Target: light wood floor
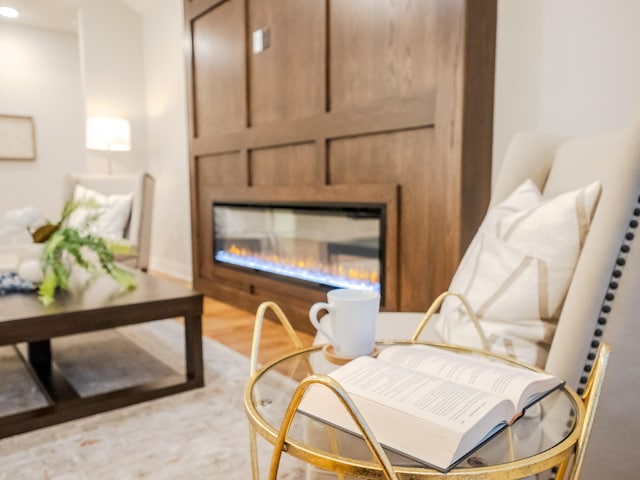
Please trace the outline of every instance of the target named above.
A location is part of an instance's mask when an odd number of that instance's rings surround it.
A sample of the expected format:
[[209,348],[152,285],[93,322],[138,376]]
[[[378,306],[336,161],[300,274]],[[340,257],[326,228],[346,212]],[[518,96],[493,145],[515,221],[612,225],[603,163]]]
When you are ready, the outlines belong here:
[[[205,296],[203,307],[203,317],[202,321],[203,335],[212,339],[248,357],[250,356],[255,318],[255,312],[248,312]],[[293,345],[288,335],[279,322],[264,320],[263,325],[258,359],[261,364],[279,357],[292,351]],[[159,272],[150,271],[149,274],[170,280],[191,287],[190,283]],[[298,335],[303,346],[312,346],[313,336],[299,330]]]
[[[213,339],[246,356],[250,356],[255,317],[255,312],[247,312],[209,298],[205,296],[203,318],[203,335]],[[291,351],[294,346],[283,327],[277,322],[266,319],[263,323],[258,362],[263,363],[274,359]],[[298,336],[304,346],[311,346],[314,337],[304,332],[298,332]]]

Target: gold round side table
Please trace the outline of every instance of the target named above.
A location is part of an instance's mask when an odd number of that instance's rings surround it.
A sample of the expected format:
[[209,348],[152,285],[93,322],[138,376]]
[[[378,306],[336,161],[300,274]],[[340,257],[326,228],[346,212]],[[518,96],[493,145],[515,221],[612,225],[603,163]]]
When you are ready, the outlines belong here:
[[[511,426],[492,439],[453,469],[446,473],[422,466],[400,455],[385,451],[380,459],[366,441],[295,412],[294,397],[303,395],[298,386],[311,376],[326,374],[339,366],[330,362],[320,346],[299,349],[264,366],[253,373],[245,388],[245,406],[250,423],[252,436],[260,435],[276,447],[270,478],[275,478],[280,455],[283,451],[315,467],[353,477],[378,479],[393,478],[410,480],[442,478],[473,479],[498,479],[503,480],[523,478],[549,469],[568,460],[574,453],[582,431],[585,414],[584,402],[573,390],[565,386],[551,394]],[[464,354],[488,356],[527,368],[532,368],[506,358],[480,351],[456,346],[428,343],[446,349],[458,351]],[[378,349],[389,345],[423,343],[412,341],[378,342]],[[252,460],[256,462],[255,442],[252,438]],[[257,465],[253,471],[255,480],[258,475]]]

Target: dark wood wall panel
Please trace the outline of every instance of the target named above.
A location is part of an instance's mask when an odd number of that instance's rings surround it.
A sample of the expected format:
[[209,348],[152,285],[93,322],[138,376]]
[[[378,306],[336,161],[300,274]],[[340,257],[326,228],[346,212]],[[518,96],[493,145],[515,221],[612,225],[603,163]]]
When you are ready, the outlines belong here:
[[301,144],[253,150],[249,155],[251,184],[255,186],[274,185],[314,185],[318,183],[316,150],[314,143]]
[[384,100],[420,96],[427,92],[435,86],[436,30],[436,0],[413,1],[409,0],[390,1],[364,0],[332,0],[331,4],[330,43],[330,98],[331,110],[341,110],[380,102]]
[[325,35],[326,9],[325,2],[316,0],[250,0],[249,5],[249,33],[261,29],[269,29],[269,46],[260,53],[250,53],[250,120],[252,125],[267,124],[306,117],[323,112],[325,108],[325,52],[324,39]]
[[246,125],[245,64],[244,55],[245,49],[244,0],[226,0],[207,11],[193,22],[192,31],[193,58],[192,62],[194,107],[192,111],[195,136],[200,136],[210,131],[227,132],[239,129]]
[[[204,138],[191,138],[190,147],[192,155],[204,155],[212,152],[229,151],[247,148],[266,148],[275,145],[294,144],[344,136],[353,136],[377,132],[431,126],[435,125],[436,100],[434,90],[424,95],[408,99],[399,99],[355,109],[332,112],[294,121],[285,121],[267,125],[254,126],[231,133],[208,132]],[[317,148],[321,148],[321,143],[316,143]]]
[[331,184],[385,183],[391,181],[402,185],[407,178],[414,178],[418,181],[428,178],[429,160],[431,129],[419,129],[384,133],[333,140],[329,141],[329,178]]
[[221,185],[247,185],[248,179],[246,164],[242,161],[242,156],[240,152],[232,152],[216,154],[206,155],[196,158],[196,164],[199,190]]
[[[490,187],[496,0],[185,0],[185,21],[190,40],[186,49],[189,76],[191,208],[194,286],[211,296],[250,310],[266,299],[279,301],[297,327],[311,332],[306,312],[310,304],[323,298],[325,294],[311,285],[301,286],[216,265],[212,261],[211,203],[213,199],[316,202],[333,200],[382,202],[397,213],[391,225],[393,235],[388,258],[384,308],[423,312],[435,297],[446,289],[459,261],[488,204]],[[251,52],[252,31],[269,30],[269,45],[260,53]]]
[[193,236],[193,242],[197,247],[194,254],[198,255],[198,274],[205,278],[211,279],[215,278],[212,250],[213,233],[212,216],[212,202],[217,188],[228,186],[244,186],[247,182],[247,169],[239,152],[203,156],[195,159],[197,202],[197,208],[195,213],[199,227],[196,235]]
[[[403,213],[400,216],[399,249],[405,261],[401,261],[398,274],[402,292],[400,296],[400,308],[404,310],[411,309],[426,309],[433,298],[424,293],[444,289],[453,272],[444,268],[435,276],[433,270],[441,262],[430,259],[445,257],[456,257],[456,253],[447,237],[458,230],[454,226],[459,220],[455,217],[446,218],[442,212],[444,202],[457,204],[457,197],[454,192],[448,190],[446,179],[447,174],[433,155],[434,141],[434,128],[417,129],[335,140],[329,143],[329,168],[331,183],[356,185],[364,183],[370,184],[391,182],[401,185],[401,206]],[[423,260],[419,262],[411,262],[411,258]],[[425,275],[426,264],[431,271]],[[407,214],[403,212],[415,212],[417,214]]]

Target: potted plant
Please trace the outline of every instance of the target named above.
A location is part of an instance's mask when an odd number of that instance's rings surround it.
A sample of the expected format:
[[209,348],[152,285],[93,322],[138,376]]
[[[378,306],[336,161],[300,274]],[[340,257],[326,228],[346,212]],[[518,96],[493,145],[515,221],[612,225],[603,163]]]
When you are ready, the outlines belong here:
[[[127,248],[117,243],[90,233],[88,227],[98,216],[97,205],[93,202],[70,202],[65,203],[60,220],[56,223],[33,219],[33,210],[28,210],[30,223],[27,228],[35,244],[41,245],[42,252],[37,259],[31,259],[31,263],[19,269],[21,276],[30,276],[29,280],[39,283],[38,292],[39,298],[44,305],[50,305],[54,300],[57,289],[68,290],[71,270],[75,266],[83,268],[93,276],[107,274],[126,291],[136,288],[136,282],[131,272],[115,264],[114,254]],[[80,229],[66,225],[70,216],[80,206],[96,209],[96,213],[87,217],[84,224]],[[26,275],[21,273],[30,272]]]

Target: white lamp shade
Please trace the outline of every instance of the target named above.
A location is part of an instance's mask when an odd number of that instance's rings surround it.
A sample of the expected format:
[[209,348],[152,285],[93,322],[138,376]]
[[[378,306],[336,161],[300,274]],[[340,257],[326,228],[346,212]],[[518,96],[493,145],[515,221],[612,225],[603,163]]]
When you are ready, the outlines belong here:
[[127,151],[131,149],[130,123],[125,119],[110,117],[92,117],[87,119],[86,130],[86,144],[87,148],[96,150],[119,151]]
[[16,18],[20,15],[19,14],[18,10],[12,7],[5,6],[1,6],[3,7],[0,7],[0,16],[2,16],[8,18]]

